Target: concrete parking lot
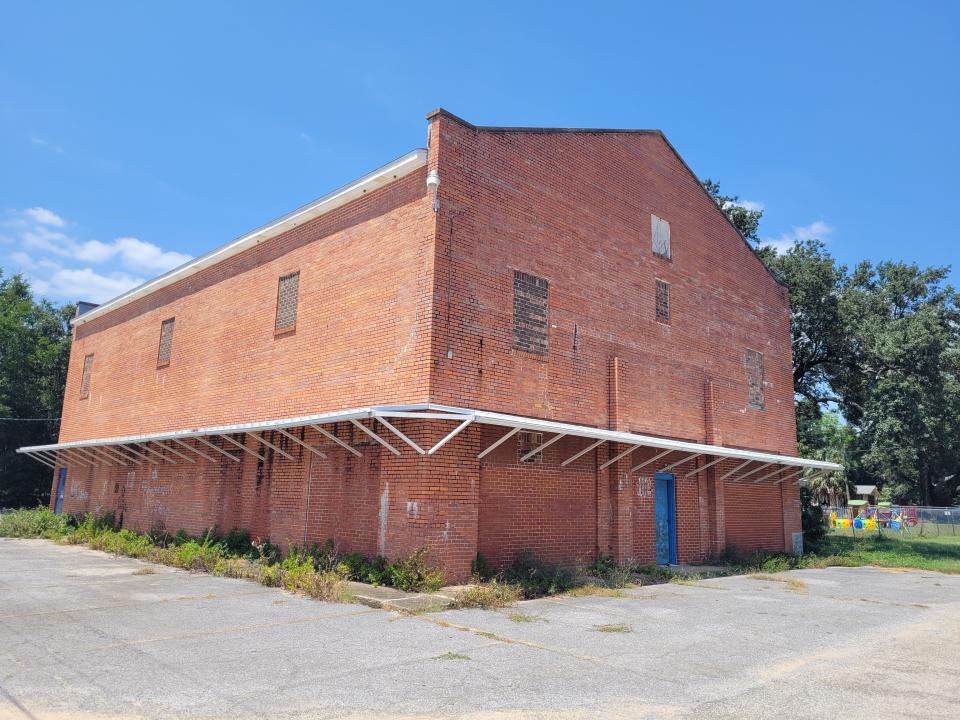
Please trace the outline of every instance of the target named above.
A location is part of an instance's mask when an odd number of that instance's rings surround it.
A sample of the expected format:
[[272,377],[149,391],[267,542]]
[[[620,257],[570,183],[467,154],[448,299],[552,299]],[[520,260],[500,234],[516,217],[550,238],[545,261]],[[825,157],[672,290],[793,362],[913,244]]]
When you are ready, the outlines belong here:
[[197,575],[44,541],[0,540],[0,718],[149,718],[355,717],[574,718],[586,717],[809,718],[960,718],[960,577],[867,568],[796,571],[769,578],[740,577],[631,589],[621,597],[570,597],[530,601],[502,611],[454,611],[418,616],[403,616],[357,605],[322,603],[243,581]]

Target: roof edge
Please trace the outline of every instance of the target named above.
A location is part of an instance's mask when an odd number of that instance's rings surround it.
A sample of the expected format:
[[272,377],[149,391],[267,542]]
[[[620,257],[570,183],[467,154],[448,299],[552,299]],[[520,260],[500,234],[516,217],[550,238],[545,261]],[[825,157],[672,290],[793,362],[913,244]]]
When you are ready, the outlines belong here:
[[486,126],[476,125],[442,108],[437,108],[425,115],[429,121],[437,117],[445,117],[477,132],[502,133],[558,134],[569,133],[592,134],[654,134],[663,135],[662,131],[658,129],[614,128],[545,127],[515,126]]
[[381,188],[425,166],[427,161],[427,149],[418,148],[375,170],[325,195],[320,198],[228,242],[124,293],[71,320],[72,325],[77,326],[104,315],[224,260],[299,225],[321,216],[361,196],[369,191]]

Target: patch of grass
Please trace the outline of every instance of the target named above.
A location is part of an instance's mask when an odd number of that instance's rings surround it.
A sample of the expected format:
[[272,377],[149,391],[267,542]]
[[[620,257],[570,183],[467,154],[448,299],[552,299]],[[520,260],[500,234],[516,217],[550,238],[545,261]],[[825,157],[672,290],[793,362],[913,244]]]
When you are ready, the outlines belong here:
[[632,626],[628,624],[602,624],[592,626],[592,629],[597,632],[608,633],[632,633]]
[[461,653],[453,652],[448,652],[441,655],[436,656],[432,659],[439,660],[470,660],[469,656]]
[[754,580],[769,581],[783,583],[789,591],[803,594],[807,591],[807,584],[801,579],[794,577],[788,577],[775,575],[767,573],[753,573],[747,576]]
[[156,574],[156,570],[150,567],[143,567],[134,571],[131,575],[138,576],[142,576]]
[[545,621],[545,619],[537,616],[515,612],[507,614],[507,618],[511,621],[517,623],[529,623],[541,621]]
[[669,583],[679,585],[695,585],[705,578],[701,575],[696,573],[675,573],[670,578]]
[[488,582],[474,584],[456,594],[450,607],[454,609],[473,608],[483,608],[487,609],[500,608],[511,606],[523,597],[523,592],[521,588],[513,584],[492,579]]
[[625,593],[620,589],[597,585],[592,583],[588,583],[571,588],[563,594],[572,597],[598,596],[613,597],[624,597]]

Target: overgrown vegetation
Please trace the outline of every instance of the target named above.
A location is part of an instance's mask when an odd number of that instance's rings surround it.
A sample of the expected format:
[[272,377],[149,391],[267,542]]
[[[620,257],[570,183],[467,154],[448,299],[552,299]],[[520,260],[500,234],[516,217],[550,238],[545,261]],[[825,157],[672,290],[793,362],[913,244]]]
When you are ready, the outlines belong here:
[[401,590],[419,592],[436,590],[444,584],[443,573],[428,563],[428,549],[423,547],[410,556],[390,562],[381,557],[370,559],[354,554],[338,555],[332,541],[307,548],[290,547],[285,555],[274,543],[253,541],[245,530],[234,530],[220,536],[214,528],[197,537],[190,537],[183,529],[172,535],[160,529],[145,533],[116,528],[113,514],[76,516],[58,515],[44,507],[33,510],[22,510],[0,515],[0,536],[26,538],[45,538],[68,544],[85,544],[94,549],[197,572],[205,572],[220,576],[253,580],[267,586],[282,588],[323,600],[340,601],[347,598],[345,581],[350,580],[394,586]]
[[456,594],[450,607],[455,609],[468,608],[482,608],[491,609],[507,607],[512,605],[523,597],[523,590],[517,585],[493,579],[487,582],[478,583],[470,586]]

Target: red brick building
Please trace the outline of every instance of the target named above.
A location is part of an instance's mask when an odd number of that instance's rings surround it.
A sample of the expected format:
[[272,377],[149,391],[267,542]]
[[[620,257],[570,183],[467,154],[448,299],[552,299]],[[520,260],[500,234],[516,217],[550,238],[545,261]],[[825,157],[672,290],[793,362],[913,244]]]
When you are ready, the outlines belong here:
[[589,562],[603,554],[624,561],[694,562],[725,547],[790,549],[800,527],[799,474],[834,469],[836,465],[796,458],[789,299],[659,131],[477,127],[439,109],[429,115],[428,145],[292,213],[76,318],[59,444],[21,450],[54,467],[52,506],[65,511],[114,511],[127,528],[242,529],[282,545],[333,541],[346,550],[397,557],[426,544],[452,580],[465,578],[477,553],[501,567],[523,549],[552,562]]

